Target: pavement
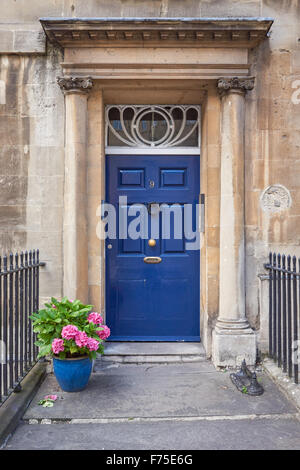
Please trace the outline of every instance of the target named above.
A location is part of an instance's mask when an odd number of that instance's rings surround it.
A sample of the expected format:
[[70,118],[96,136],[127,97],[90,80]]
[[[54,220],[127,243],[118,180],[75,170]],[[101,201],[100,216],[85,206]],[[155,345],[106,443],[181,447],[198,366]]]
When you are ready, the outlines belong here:
[[[238,391],[231,382],[229,372],[217,371],[209,361],[195,363],[163,364],[132,364],[98,363],[85,391],[74,393],[62,392],[52,374],[47,376],[13,436],[8,441],[5,449],[78,449],[135,450],[146,449],[174,450],[191,449],[300,449],[300,433],[299,410],[282,393],[272,380],[262,372],[257,375],[266,392],[262,396],[252,397]],[[37,402],[47,394],[57,394],[59,398],[52,408],[43,408]]]

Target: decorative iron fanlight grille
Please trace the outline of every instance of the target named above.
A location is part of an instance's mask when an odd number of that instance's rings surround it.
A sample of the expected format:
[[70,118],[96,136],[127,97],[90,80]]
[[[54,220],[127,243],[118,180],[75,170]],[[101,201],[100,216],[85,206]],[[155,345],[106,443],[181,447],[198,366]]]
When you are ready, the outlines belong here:
[[200,148],[200,105],[108,105],[106,108],[106,146],[111,148],[116,147],[155,148],[166,148],[177,147]]

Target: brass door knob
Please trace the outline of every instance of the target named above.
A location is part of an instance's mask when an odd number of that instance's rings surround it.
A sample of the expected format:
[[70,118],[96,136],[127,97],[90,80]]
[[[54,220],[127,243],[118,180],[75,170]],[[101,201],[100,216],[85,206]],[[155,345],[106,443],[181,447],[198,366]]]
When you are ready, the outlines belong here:
[[150,247],[155,247],[156,245],[156,241],[153,239],[149,239],[148,244]]

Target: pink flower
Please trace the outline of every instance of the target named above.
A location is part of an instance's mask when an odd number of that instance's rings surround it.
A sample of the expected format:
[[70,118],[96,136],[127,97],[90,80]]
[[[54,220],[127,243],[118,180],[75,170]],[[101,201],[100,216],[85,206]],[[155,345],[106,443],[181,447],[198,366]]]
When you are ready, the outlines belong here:
[[97,325],[101,325],[103,324],[103,320],[102,315],[96,312],[91,312],[88,317],[88,322],[90,323],[92,322]]
[[55,354],[60,354],[58,353],[64,351],[64,343],[62,339],[55,338],[52,342],[52,350],[54,353]]
[[88,339],[88,343],[87,346],[90,351],[97,351],[99,346],[99,341],[98,341],[95,339],[89,337]]
[[102,327],[105,329],[97,331],[97,333],[100,339],[104,340],[108,338],[110,335],[110,328],[105,325]]
[[55,304],[52,304],[52,308],[55,309],[57,308]]
[[49,400],[56,401],[58,397],[57,395],[48,395],[44,397],[44,400]]
[[75,325],[68,325],[64,327],[63,328],[61,334],[64,339],[70,340],[75,338],[79,330],[78,329]]
[[76,345],[80,348],[86,347],[88,343],[88,339],[89,339],[86,333],[82,331],[78,331],[75,337],[75,341]]

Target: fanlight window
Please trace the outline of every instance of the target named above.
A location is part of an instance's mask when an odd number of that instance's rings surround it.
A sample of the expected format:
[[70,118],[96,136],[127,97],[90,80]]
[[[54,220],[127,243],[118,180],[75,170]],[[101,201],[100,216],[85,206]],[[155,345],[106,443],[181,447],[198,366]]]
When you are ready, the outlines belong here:
[[110,148],[119,147],[128,147],[160,149],[173,147],[188,148],[200,148],[200,106],[195,105],[109,105],[106,108],[106,146]]

